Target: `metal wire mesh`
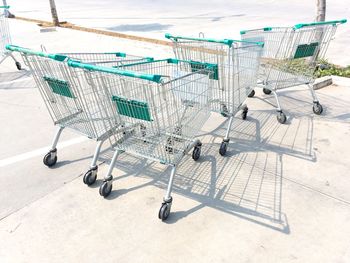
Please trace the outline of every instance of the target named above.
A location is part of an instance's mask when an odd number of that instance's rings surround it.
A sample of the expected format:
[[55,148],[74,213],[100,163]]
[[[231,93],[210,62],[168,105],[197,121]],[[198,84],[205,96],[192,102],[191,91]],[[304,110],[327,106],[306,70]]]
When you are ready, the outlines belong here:
[[199,40],[189,40],[177,39],[173,41],[173,48],[176,58],[182,59],[216,64],[218,67],[217,77],[211,79],[213,87],[213,102],[211,109],[217,112],[228,112],[234,114],[238,111],[252,89],[256,83],[262,47],[253,43],[235,43],[231,46],[225,44]]
[[259,78],[262,83],[272,89],[280,89],[302,84],[312,83],[314,80],[313,74],[316,69],[318,60],[324,58],[326,52],[329,44],[336,31],[337,26],[332,24],[310,26],[297,29],[290,27],[276,27],[265,29],[248,30],[242,35],[242,39],[247,40],[262,41],[265,43],[259,75]]
[[119,120],[112,118],[116,116],[112,113],[114,110],[109,100],[107,101],[102,88],[98,86],[91,85],[90,79],[86,77],[83,70],[69,67],[66,62],[60,62],[48,58],[22,53],[23,59],[30,69],[47,108],[55,124],[64,127],[72,129],[92,139],[99,140],[106,138],[113,134],[116,128],[120,126]]
[[0,8],[0,62],[1,64],[2,60],[6,58],[9,51],[6,50],[5,47],[7,44],[11,44],[11,38],[9,28],[8,21],[5,15],[5,10],[4,8]]
[[127,152],[166,163],[176,164],[181,158],[192,142],[209,116],[209,105],[211,97],[211,91],[209,83],[209,72],[204,70],[193,72],[183,70],[191,66],[180,62],[171,64],[166,60],[149,63],[139,63],[119,68],[146,74],[155,74],[163,76],[161,83],[130,77],[121,76],[109,73],[88,71],[89,76],[93,81],[93,86],[103,86],[107,100],[113,101],[115,118],[120,118],[125,127],[131,127],[119,135],[116,148]]

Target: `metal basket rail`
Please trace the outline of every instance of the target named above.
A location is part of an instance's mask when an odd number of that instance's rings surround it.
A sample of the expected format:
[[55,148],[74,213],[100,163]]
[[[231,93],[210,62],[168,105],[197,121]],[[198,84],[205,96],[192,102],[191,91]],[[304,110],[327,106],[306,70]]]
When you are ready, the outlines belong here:
[[6,58],[10,56],[15,62],[16,66],[19,70],[21,69],[21,65],[14,57],[9,50],[6,49],[6,45],[10,44],[12,43],[11,38],[10,30],[9,26],[8,19],[6,16],[6,10],[9,9],[9,6],[0,6],[0,63],[2,63]]
[[[319,103],[312,86],[315,78],[314,73],[318,66],[318,61],[324,58],[330,42],[334,35],[338,26],[346,22],[345,18],[344,20],[311,23],[307,24],[298,24],[292,27],[268,27],[257,29],[241,31],[242,40],[249,41],[263,41],[265,44],[262,56],[258,83],[262,85],[266,94],[285,88],[304,84],[308,84],[313,98],[314,105],[313,109],[316,114],[322,113],[322,107]],[[275,95],[277,103],[278,112],[282,112],[276,93]],[[284,115],[283,122],[286,119]]]
[[63,55],[64,55],[70,58],[70,59],[79,61],[85,63],[93,64],[98,65],[102,65],[111,67],[115,66],[119,66],[125,64],[133,63],[137,61],[151,61],[154,59],[150,57],[144,57],[132,55],[121,52],[87,52],[83,53],[75,52],[76,53],[70,52],[72,53],[57,53]]

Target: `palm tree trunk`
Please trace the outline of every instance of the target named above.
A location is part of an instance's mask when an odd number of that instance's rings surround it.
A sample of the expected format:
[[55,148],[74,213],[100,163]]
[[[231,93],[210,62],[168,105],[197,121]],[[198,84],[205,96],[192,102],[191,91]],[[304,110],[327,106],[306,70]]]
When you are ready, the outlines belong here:
[[316,0],[317,7],[315,8],[317,8],[316,15],[316,20],[317,22],[324,21],[325,21],[326,11],[326,0]]
[[51,11],[53,22],[53,23],[55,26],[59,26],[59,22],[56,8],[55,1],[53,0],[49,0],[50,4]]

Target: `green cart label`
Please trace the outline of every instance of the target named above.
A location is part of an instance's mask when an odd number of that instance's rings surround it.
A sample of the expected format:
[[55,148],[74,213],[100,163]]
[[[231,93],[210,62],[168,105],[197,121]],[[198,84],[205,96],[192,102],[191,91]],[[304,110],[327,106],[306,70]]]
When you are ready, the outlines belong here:
[[116,96],[112,96],[112,102],[113,100],[116,104],[119,114],[137,119],[148,121],[152,121],[150,112],[149,107],[147,102],[145,102],[134,100],[130,100],[122,97]]
[[314,42],[314,43],[298,45],[297,49],[294,56],[294,59],[300,58],[313,56],[319,44],[318,42]]
[[52,92],[65,97],[71,98],[75,98],[71,90],[68,82],[63,80],[56,79],[51,77],[44,76],[43,78],[48,84],[52,90]]

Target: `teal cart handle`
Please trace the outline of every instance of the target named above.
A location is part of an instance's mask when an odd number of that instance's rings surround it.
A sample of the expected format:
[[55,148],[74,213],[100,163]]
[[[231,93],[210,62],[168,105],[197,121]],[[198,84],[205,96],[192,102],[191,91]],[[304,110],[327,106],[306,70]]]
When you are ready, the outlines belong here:
[[115,74],[118,75],[136,78],[142,79],[155,82],[160,83],[163,76],[161,75],[141,74],[131,71],[118,70],[117,68],[112,68],[93,65],[91,64],[83,63],[68,59],[68,64],[70,67],[86,69],[87,70],[96,71]]
[[243,43],[254,44],[263,46],[265,44],[262,42],[257,42],[241,40],[226,39],[218,40],[220,39],[204,38],[194,38],[190,37],[174,36],[168,33],[166,33],[165,36],[165,38],[169,39],[173,39],[175,41],[180,40],[178,39],[198,41],[208,42],[225,44],[231,47],[233,43]]
[[313,26],[331,25],[343,24],[347,22],[347,19],[343,19],[341,20],[325,21],[321,22],[305,23],[298,24],[293,27],[293,29],[299,29],[304,27]]
[[35,51],[30,49],[17,46],[13,45],[6,45],[6,49],[12,51],[18,52],[31,55],[35,55],[43,57],[45,57],[53,59],[57,61],[64,61],[67,57],[68,56],[56,54],[47,54],[49,53]]
[[9,9],[11,7],[9,6],[0,6],[1,9]]

